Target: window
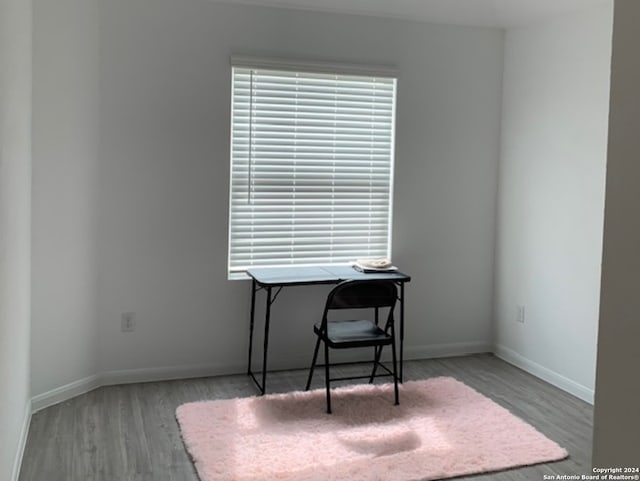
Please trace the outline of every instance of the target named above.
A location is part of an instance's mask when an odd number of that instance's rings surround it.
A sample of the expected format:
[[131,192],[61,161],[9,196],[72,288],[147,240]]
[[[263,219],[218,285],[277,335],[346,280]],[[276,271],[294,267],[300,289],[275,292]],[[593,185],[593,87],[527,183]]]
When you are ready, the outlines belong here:
[[395,104],[396,80],[392,77],[320,72],[316,69],[307,70],[232,64],[232,119],[229,239],[229,274],[241,272],[252,266],[342,264],[364,257],[391,256],[391,205],[393,181]]

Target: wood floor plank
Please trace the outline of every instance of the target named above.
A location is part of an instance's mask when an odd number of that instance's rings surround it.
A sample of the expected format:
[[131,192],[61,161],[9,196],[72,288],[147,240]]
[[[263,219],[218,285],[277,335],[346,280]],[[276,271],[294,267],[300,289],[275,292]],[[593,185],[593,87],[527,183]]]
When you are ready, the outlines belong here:
[[100,448],[100,441],[97,436],[97,421],[101,416],[100,406],[96,400],[100,390],[95,390],[85,396],[84,402],[77,398],[73,400],[75,404],[73,408],[76,418],[72,448],[72,465],[71,470],[73,479],[91,479],[95,478],[95,467],[98,463],[98,455]]
[[[197,474],[185,450],[175,416],[175,408],[186,402],[210,399],[226,399],[256,395],[255,386],[246,375],[217,377],[103,387],[36,413],[32,418],[19,481],[198,481]],[[463,357],[406,362],[404,368],[405,380],[425,379],[437,376],[452,376],[497,402],[567,449],[571,456],[564,461],[469,477],[475,481],[497,481],[542,480],[544,474],[589,474],[592,430],[592,406],[491,355],[476,355]],[[307,370],[272,372],[268,378],[268,392],[284,392],[302,389],[306,381]],[[364,366],[346,366],[340,368],[340,374],[350,375]],[[312,387],[322,387],[323,371],[318,369]]]

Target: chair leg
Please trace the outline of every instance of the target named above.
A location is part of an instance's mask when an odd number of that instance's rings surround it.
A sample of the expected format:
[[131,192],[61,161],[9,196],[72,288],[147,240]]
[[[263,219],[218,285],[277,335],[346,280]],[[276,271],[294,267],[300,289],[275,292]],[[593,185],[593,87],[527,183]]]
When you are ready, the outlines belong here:
[[320,340],[321,340],[319,336],[318,336],[314,351],[312,362],[307,382],[306,384],[305,391],[309,391],[311,383],[317,359],[317,355],[319,350]]
[[369,379],[369,383],[372,384],[375,377],[381,354],[382,348],[382,346],[375,346],[374,349],[374,358],[372,372]]
[[331,406],[330,377],[329,362],[329,348],[327,342],[324,342],[325,364],[325,377],[326,391],[327,411],[328,415],[332,413]]
[[391,345],[392,347],[392,357],[393,369],[394,387],[395,405],[399,405],[398,377],[397,368],[396,350],[395,335],[393,341]]

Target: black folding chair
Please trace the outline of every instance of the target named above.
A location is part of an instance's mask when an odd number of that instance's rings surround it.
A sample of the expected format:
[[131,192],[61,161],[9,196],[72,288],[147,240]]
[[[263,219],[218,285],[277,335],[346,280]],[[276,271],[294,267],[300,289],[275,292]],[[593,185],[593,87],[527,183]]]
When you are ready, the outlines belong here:
[[[329,293],[321,322],[314,325],[314,332],[318,336],[307,383],[306,390],[310,388],[319,349],[320,341],[324,343],[327,413],[331,413],[331,394],[330,385],[331,381],[369,378],[370,384],[377,376],[392,376],[394,381],[395,405],[399,404],[394,313],[394,309],[397,298],[397,289],[394,282],[387,280],[349,280],[340,283]],[[330,377],[329,349],[363,348],[361,347],[374,347],[373,369],[369,375],[334,378]],[[374,320],[328,320],[330,310],[372,309],[374,313]],[[392,371],[380,362],[382,347],[392,345]],[[387,308],[388,312],[385,324],[381,327],[378,321],[380,310]],[[386,374],[377,374],[378,366],[384,370]]]

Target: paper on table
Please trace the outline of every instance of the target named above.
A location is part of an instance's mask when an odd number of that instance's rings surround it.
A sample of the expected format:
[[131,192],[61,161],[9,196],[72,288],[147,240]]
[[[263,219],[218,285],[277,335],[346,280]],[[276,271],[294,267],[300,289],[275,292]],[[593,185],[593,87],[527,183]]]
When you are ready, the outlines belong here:
[[360,259],[355,262],[353,266],[356,270],[363,272],[382,272],[393,271],[397,270],[397,267],[393,266],[390,259],[386,258],[379,258],[377,259]]

